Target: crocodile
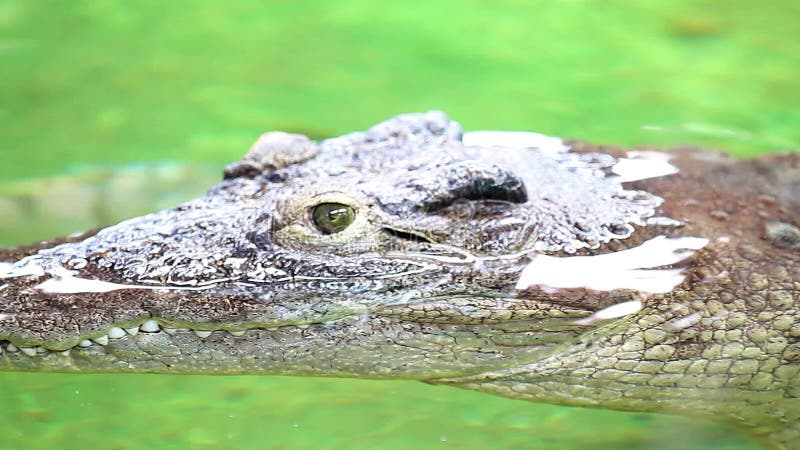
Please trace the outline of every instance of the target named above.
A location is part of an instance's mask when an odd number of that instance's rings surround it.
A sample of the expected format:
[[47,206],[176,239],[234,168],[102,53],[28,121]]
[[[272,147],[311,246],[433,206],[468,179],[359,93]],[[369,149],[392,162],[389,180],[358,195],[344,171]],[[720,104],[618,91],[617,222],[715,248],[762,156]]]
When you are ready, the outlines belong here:
[[134,218],[102,229],[0,251],[0,371],[141,372],[180,374],[264,374],[417,380],[539,402],[702,417],[736,426],[767,448],[800,448],[800,154],[782,153],[742,161],[718,152],[681,148],[664,153],[651,149],[626,150],[549,137],[531,132],[464,131],[441,111],[396,116],[365,131],[315,142],[299,134],[269,132],[260,137],[242,159],[225,167],[223,180],[203,196],[167,210]]

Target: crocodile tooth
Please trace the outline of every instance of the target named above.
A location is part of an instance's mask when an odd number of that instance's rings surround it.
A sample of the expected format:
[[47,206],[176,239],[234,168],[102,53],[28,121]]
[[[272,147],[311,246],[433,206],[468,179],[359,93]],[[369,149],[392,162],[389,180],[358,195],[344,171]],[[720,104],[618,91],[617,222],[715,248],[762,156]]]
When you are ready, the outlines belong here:
[[66,357],[70,356],[70,349],[59,352],[62,355]]
[[162,328],[164,332],[170,335],[175,335],[173,334],[177,333],[178,329],[176,328],[162,327],[164,328]]
[[108,335],[104,335],[97,338],[91,340],[98,344],[104,346],[108,344],[109,340],[109,339]]
[[111,339],[118,339],[123,337],[126,335],[125,330],[119,327],[112,327],[108,332],[107,336]]
[[125,328],[125,332],[130,335],[133,336],[134,336],[138,335],[139,331],[139,327],[133,327],[131,328]]
[[17,352],[19,349],[13,344],[9,343],[7,347],[7,351],[10,352]]
[[89,347],[93,344],[92,343],[90,340],[86,339],[82,340],[78,343],[78,346],[83,347]]
[[193,331],[197,336],[201,338],[205,338],[209,337],[212,333],[212,331],[204,330],[193,330]]
[[42,346],[37,346],[35,349],[36,352],[42,354],[40,353],[45,353],[49,351],[44,347]]
[[36,355],[36,349],[31,347],[19,347],[19,349],[20,351],[28,356],[32,356],[31,357]]
[[229,334],[236,337],[243,336],[246,332],[246,330],[235,330],[233,331],[229,331]]
[[298,324],[297,327],[301,329],[305,329],[309,328],[310,324]]
[[159,327],[158,323],[154,320],[147,320],[138,328],[143,332],[157,332],[159,331]]
[[271,331],[277,331],[278,329],[278,327],[269,327],[267,328],[266,329],[266,330]]

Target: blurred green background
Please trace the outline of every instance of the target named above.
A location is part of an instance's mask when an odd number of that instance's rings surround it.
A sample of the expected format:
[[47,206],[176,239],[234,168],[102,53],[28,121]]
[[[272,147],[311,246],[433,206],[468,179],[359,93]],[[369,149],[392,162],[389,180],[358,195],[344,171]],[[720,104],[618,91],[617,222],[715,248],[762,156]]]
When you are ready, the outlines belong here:
[[[761,1],[733,0],[614,1],[604,0],[386,2],[347,0],[323,2],[163,1],[0,1],[0,245],[12,245],[110,222],[170,205],[200,193],[217,178],[222,164],[238,159],[260,133],[269,130],[299,131],[318,139],[364,128],[398,113],[442,108],[467,129],[523,129],[610,144],[667,146],[684,143],[727,149],[743,157],[784,149],[800,149],[800,4],[794,0]],[[310,449],[381,448],[755,449],[730,430],[683,419],[538,405],[416,383],[255,377],[82,376],[0,373],[0,448],[287,448]]]

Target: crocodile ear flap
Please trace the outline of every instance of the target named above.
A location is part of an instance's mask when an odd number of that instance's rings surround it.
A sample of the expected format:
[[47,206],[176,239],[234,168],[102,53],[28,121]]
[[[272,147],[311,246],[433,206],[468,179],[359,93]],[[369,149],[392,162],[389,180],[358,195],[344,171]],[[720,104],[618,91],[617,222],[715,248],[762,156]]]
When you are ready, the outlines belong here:
[[318,145],[303,135],[280,132],[269,132],[260,136],[258,140],[254,143],[246,155],[240,160],[227,166],[224,172],[225,179],[241,177],[250,178],[311,159],[319,153]]
[[495,200],[516,203],[525,203],[528,198],[527,191],[523,181],[518,175],[505,168],[492,164],[482,164],[472,161],[468,161],[449,166],[447,173],[443,174],[432,183],[427,185],[426,195],[421,202],[421,210],[428,212],[435,211],[449,206],[459,199],[474,200]]

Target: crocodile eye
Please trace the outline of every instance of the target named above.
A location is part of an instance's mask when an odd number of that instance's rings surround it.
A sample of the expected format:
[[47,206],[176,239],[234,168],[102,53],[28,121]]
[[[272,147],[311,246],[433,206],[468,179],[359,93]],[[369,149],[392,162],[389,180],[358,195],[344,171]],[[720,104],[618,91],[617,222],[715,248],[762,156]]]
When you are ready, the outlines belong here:
[[355,211],[353,207],[344,204],[336,203],[322,203],[315,206],[311,209],[311,217],[314,224],[322,234],[328,235],[340,232],[347,228],[355,219]]

